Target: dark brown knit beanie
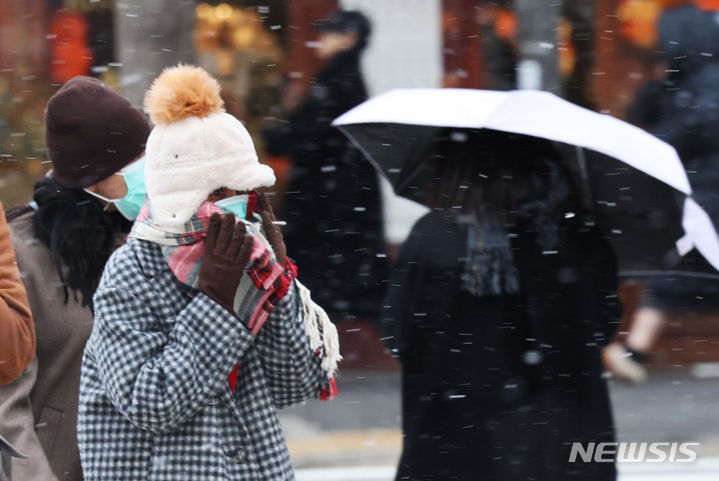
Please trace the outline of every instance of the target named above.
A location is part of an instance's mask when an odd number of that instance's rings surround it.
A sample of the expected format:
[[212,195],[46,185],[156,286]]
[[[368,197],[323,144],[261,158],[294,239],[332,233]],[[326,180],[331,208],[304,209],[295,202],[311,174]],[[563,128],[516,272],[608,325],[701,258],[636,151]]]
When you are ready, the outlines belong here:
[[120,170],[143,152],[151,129],[143,114],[128,101],[97,79],[79,76],[70,80],[50,98],[45,116],[46,140],[49,158],[53,166],[52,176],[63,188],[82,188],[90,186]]

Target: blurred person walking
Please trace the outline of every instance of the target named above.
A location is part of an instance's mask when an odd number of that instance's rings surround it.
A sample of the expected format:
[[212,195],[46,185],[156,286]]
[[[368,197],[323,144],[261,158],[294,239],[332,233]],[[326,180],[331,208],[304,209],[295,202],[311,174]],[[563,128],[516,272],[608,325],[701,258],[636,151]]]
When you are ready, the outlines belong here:
[[[697,202],[708,212],[715,226],[719,225],[719,139],[716,134],[719,130],[719,68],[719,26],[716,15],[719,3],[712,1],[696,2],[711,11],[706,11],[691,3],[667,9],[659,19],[659,38],[657,49],[661,54],[657,68],[658,76],[640,88],[629,114],[629,120],[674,146],[684,165]],[[719,279],[677,274],[644,278],[644,292],[638,310],[634,315],[626,338],[607,347],[605,357],[608,368],[621,379],[636,382],[644,381],[648,375],[644,366],[650,359],[649,354],[669,315],[684,314],[704,314],[719,311]]]
[[106,262],[113,250],[122,244],[145,198],[141,159],[150,128],[144,116],[127,101],[98,80],[87,77],[75,77],[67,83],[49,100],[45,117],[46,140],[53,171],[36,184],[30,207],[15,208],[8,212],[12,243],[17,255],[17,262],[28,295],[37,334],[37,347],[28,368],[15,381],[0,388],[0,431],[16,448],[31,457],[13,461],[14,479],[22,481],[57,480],[78,481],[83,479],[76,437],[76,425],[82,352],[93,325],[93,295]]
[[367,93],[360,69],[360,58],[369,41],[371,27],[367,18],[361,12],[338,10],[328,19],[317,23],[320,35],[316,52],[325,65],[312,82],[308,93],[289,113],[284,126],[264,132],[265,147],[272,155],[289,155],[292,163],[289,185],[284,198],[284,213],[288,223],[285,236],[289,248],[303,269],[303,278],[317,300],[334,316],[350,315],[376,320],[387,274],[379,183],[376,172],[364,161],[360,152],[337,130],[330,125],[333,119],[367,99]]
[[83,358],[77,431],[85,480],[134,480],[178,481],[207,479],[240,480],[291,480],[294,476],[276,410],[315,396],[326,399],[334,395],[334,373],[340,357],[336,329],[297,278],[297,269],[288,258],[283,238],[267,198],[253,189],[271,186],[276,181],[272,169],[259,163],[250,135],[239,120],[224,112],[217,81],[197,67],[180,66],[167,69],[157,78],[145,97],[145,105],[155,126],[147,142],[146,178],[148,202],[142,209],[126,244],[116,251],[108,262],[94,298],[96,320]]
[[572,443],[614,442],[613,420],[599,350],[612,336],[620,317],[614,249],[597,229],[584,223],[578,192],[552,144],[542,140],[491,131],[448,132],[438,142],[433,157],[433,187],[428,203],[434,210],[416,223],[401,250],[391,278],[381,320],[388,342],[402,363],[402,416],[404,443],[396,480],[613,480],[616,476],[614,463],[568,462]]

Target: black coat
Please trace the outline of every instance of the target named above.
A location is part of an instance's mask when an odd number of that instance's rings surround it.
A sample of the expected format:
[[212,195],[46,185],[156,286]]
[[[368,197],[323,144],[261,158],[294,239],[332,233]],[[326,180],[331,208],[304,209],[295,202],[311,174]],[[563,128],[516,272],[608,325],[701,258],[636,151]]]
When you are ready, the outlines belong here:
[[614,464],[567,464],[571,442],[614,441],[612,417],[599,349],[611,338],[620,318],[615,257],[609,244],[594,230],[581,229],[570,220],[563,223],[556,254],[545,254],[536,246],[531,233],[523,233],[513,240],[512,248],[520,276],[521,294],[478,298],[458,288],[466,247],[466,232],[433,213],[420,219],[403,245],[390,284],[381,319],[385,334],[403,366],[402,399],[404,445],[397,478],[404,480],[583,480],[614,480]]
[[380,195],[377,176],[371,165],[340,131],[330,125],[333,120],[365,100],[367,95],[359,68],[359,51],[340,53],[322,70],[311,86],[308,95],[289,116],[284,128],[264,132],[268,152],[278,155],[289,155],[292,163],[290,180],[284,201],[284,216],[288,223],[285,235],[289,255],[297,261],[303,280],[312,291],[314,299],[330,313],[352,315],[376,319],[387,275]]

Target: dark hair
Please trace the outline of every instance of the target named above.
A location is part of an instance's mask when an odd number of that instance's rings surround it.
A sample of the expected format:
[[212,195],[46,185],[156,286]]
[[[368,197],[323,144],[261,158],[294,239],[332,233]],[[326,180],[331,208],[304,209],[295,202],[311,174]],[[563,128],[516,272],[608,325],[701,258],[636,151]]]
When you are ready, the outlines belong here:
[[504,133],[489,130],[467,131],[446,130],[439,137],[433,155],[434,174],[427,203],[437,211],[447,213],[477,214],[480,208],[488,209],[512,222],[535,214],[533,210],[543,203],[547,204],[547,210],[578,210],[577,192],[570,174],[560,159],[560,152],[548,141],[531,137]]
[[61,187],[49,176],[36,183],[34,191],[34,200],[37,205],[37,210],[33,218],[33,223],[36,237],[47,246],[50,251],[53,262],[62,282],[65,293],[65,304],[69,299],[69,291],[73,291],[73,297],[77,301],[79,292],[82,305],[92,308],[92,297],[97,287],[105,265],[114,249],[118,234],[129,231],[130,224],[118,212],[107,212],[98,200],[81,189],[70,189]]
[[362,13],[358,11],[338,9],[327,19],[316,22],[319,31],[334,32],[339,32],[345,34],[354,33],[357,37],[357,42],[353,50],[360,51],[364,50],[368,43],[372,28],[369,19]]

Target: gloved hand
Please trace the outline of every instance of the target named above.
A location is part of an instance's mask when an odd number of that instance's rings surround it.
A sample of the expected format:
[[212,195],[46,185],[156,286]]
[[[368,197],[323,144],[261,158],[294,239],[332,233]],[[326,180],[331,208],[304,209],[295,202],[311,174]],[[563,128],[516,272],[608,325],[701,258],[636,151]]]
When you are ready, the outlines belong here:
[[280,299],[286,295],[297,275],[297,268],[291,260],[287,258],[287,252],[283,237],[270,203],[265,193],[259,195],[257,212],[258,211],[262,219],[265,236],[274,252],[278,264],[283,267],[282,275],[276,279],[273,285],[274,292],[269,301],[273,306],[277,305]]
[[199,274],[199,290],[218,303],[234,315],[238,315],[234,312],[234,298],[244,271],[250,259],[253,243],[251,237],[246,235],[245,225],[241,222],[236,224],[234,214],[221,215],[215,213],[210,219],[205,245],[205,252]]
[[271,246],[277,260],[278,264],[284,267],[287,255],[287,251],[279,225],[275,223],[276,219],[270,203],[265,192],[258,195],[258,206],[257,210],[262,219],[264,234]]

